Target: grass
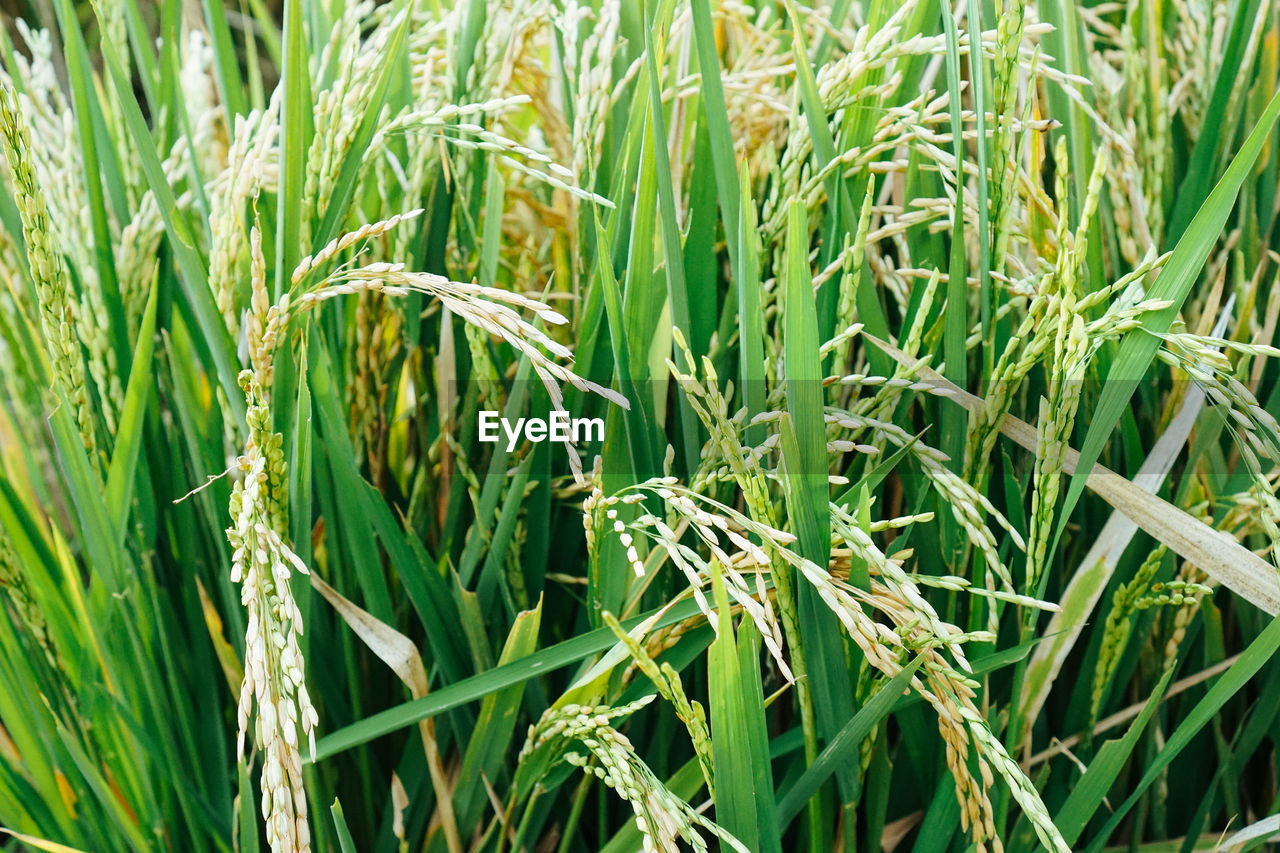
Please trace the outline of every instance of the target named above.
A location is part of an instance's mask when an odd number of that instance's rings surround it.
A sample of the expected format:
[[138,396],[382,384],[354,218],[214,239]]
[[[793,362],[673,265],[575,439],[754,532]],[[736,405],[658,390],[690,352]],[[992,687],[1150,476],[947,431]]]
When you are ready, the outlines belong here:
[[[572,0],[84,3],[30,2],[0,36],[0,834],[0,850],[426,851],[837,850],[1251,850],[1274,842],[1280,805],[1280,555],[1278,332],[1280,321],[1280,10],[1268,2],[769,2]],[[480,412],[539,419],[556,410],[603,421],[603,442],[482,442]]]

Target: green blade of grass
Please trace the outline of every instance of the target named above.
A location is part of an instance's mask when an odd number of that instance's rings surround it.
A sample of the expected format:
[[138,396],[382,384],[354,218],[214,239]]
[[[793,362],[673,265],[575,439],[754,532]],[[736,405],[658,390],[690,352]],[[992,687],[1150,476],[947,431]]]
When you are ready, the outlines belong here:
[[[515,682],[510,685],[486,695],[462,761],[454,792],[454,806],[461,832],[468,837],[489,802],[484,780],[498,779],[504,756],[510,748],[525,690],[524,682]],[[520,613],[515,620],[498,661],[498,667],[525,659],[536,651],[542,610],[540,601],[536,609]]]
[[156,199],[179,270],[187,305],[194,313],[203,337],[207,343],[217,376],[236,421],[243,422],[246,402],[237,382],[238,371],[233,346],[208,286],[206,266],[199,253],[189,224],[178,208],[177,201],[169,184],[152,136],[132,88],[132,82],[109,44],[103,44],[103,60],[123,108],[125,123],[133,137],[141,168]]
[[783,827],[791,822],[820,787],[838,768],[856,757],[856,751],[875,725],[888,716],[904,693],[924,658],[919,656],[882,686],[839,731],[830,741],[819,756],[791,786],[778,803],[778,818]]
[[357,499],[342,519],[342,529],[351,539],[351,554],[367,610],[380,621],[391,622],[393,610],[390,594],[374,537],[375,524],[369,518],[371,510],[365,502],[357,500],[365,493],[342,415],[329,356],[324,346],[313,338],[309,360],[311,364],[310,376],[311,394],[333,476],[342,495]]
[[[376,713],[326,736],[317,742],[316,761],[324,760],[343,751],[383,736],[482,697],[492,692],[578,662],[615,646],[617,642],[612,630],[606,627],[590,631],[561,642],[519,660],[498,666],[435,691],[429,696]],[[684,601],[668,610],[654,625],[655,629],[674,624],[688,618],[698,611],[694,601]],[[653,613],[622,622],[628,631]]]
[[284,94],[280,118],[280,172],[275,239],[276,257],[274,287],[277,300],[285,292],[290,275],[301,256],[300,236],[303,218],[309,215],[303,206],[302,197],[306,162],[311,144],[313,99],[308,64],[308,49],[302,14],[302,0],[284,0],[284,61],[281,84]]
[[1107,741],[1098,752],[1081,779],[1072,787],[1070,795],[1054,817],[1054,822],[1068,844],[1075,844],[1120,774],[1159,705],[1175,671],[1169,669],[1155,687],[1139,715],[1121,738]]
[[1226,223],[1241,187],[1252,168],[1280,113],[1280,92],[1276,93],[1221,179],[1192,220],[1148,294],[1148,298],[1169,300],[1171,304],[1164,309],[1143,315],[1142,326],[1126,335],[1113,362],[1099,399],[1090,419],[1075,473],[1072,477],[1059,518],[1054,541],[1058,541],[1085,486],[1087,478],[1162,342],[1159,336],[1171,327]]
[[[70,0],[60,0],[55,6],[63,33],[63,41],[78,132],[77,137],[81,151],[81,162],[92,228],[95,257],[100,289],[104,299],[112,298],[118,318],[119,288],[117,283],[101,173],[102,164],[114,162],[115,148],[100,149],[94,135],[95,116],[101,122],[101,108],[89,66],[87,50]],[[117,322],[114,327],[119,331],[121,325]]]
[[[717,821],[750,850],[763,850],[758,817],[762,813],[773,814],[772,789],[758,790],[755,785],[756,777],[753,767],[753,744],[744,704],[747,700],[729,601],[718,566],[713,566],[712,583],[717,609],[717,637],[708,650],[708,670],[711,710],[711,733]],[[779,843],[776,835],[769,839],[769,848],[776,850]]]
[[[656,140],[652,131],[652,114],[647,110],[643,123],[639,168],[625,268],[622,321],[627,336],[632,378],[656,380],[656,376],[650,375],[648,359],[652,342],[661,332],[659,328],[665,301],[665,293],[658,275],[666,275],[655,268],[654,238],[657,215],[657,160],[648,150],[656,144],[663,144]],[[652,384],[644,390],[656,407],[659,403]],[[643,94],[637,98],[648,98]]]
[[788,213],[785,322],[784,350],[786,359],[785,381],[788,412],[794,424],[799,456],[794,460],[787,478],[800,486],[799,495],[807,508],[803,523],[810,529],[808,542],[802,539],[802,554],[822,567],[827,562],[829,547],[827,460],[826,433],[821,383],[822,377],[816,311],[812,290],[808,258],[809,239],[805,208],[798,202],[792,201]]
[[1146,791],[1193,739],[1216,715],[1280,649],[1280,618],[1274,618],[1248,646],[1237,661],[1217,680],[1204,697],[1177,727],[1159,751],[1147,765],[1129,797],[1118,807],[1087,849],[1087,853],[1100,853],[1111,835]]
[[[690,7],[692,16],[694,44],[702,77],[701,100],[710,136],[714,174],[722,220],[726,235],[737,235],[740,206],[738,195],[738,172],[726,105],[713,21],[711,15],[710,0],[691,0]],[[737,242],[731,238],[727,244],[731,268],[737,272],[741,271]]]
[[482,611],[492,616],[496,593],[500,592],[510,617],[515,617],[515,608],[507,582],[504,567],[512,537],[524,503],[525,491],[535,454],[529,453],[511,477],[485,560],[477,579],[476,590]]
[[[150,28],[139,4],[138,0],[129,0],[121,4],[125,11],[126,28],[128,33],[128,44],[114,46],[118,53],[123,67],[128,68],[128,58],[131,56],[137,65],[137,75],[146,100],[153,103],[158,96],[161,75],[155,54],[155,45],[150,36]],[[99,9],[95,6],[100,27],[103,19]]]
[[299,350],[298,374],[303,378],[298,383],[293,423],[294,429],[290,436],[288,466],[290,505],[290,525],[294,550],[305,564],[310,564],[312,547],[312,468],[313,458],[312,439],[313,433],[310,385],[306,379],[308,346],[304,345]]
[[[458,561],[458,575],[464,585],[470,585],[475,571],[480,567],[484,549],[491,539],[490,524],[506,490],[507,481],[503,473],[508,470],[510,455],[505,442],[497,442],[489,463],[490,474],[483,482],[475,518],[473,522],[474,533],[468,540]],[[529,401],[529,377],[532,371],[528,359],[522,359],[516,371],[513,390],[507,400],[503,416],[510,419],[523,416]]]
[[[808,57],[808,50],[803,28],[794,0],[785,0],[792,23],[792,51],[797,71],[796,79],[812,144],[815,163],[819,169],[826,168],[837,156],[836,144],[828,123],[827,113],[818,91],[816,79]],[[853,209],[849,193],[836,170],[827,180],[828,203],[831,209],[830,220],[831,224],[825,248],[829,253],[835,251],[836,236],[858,221],[858,215]],[[861,320],[873,334],[883,335],[888,333],[888,323],[873,287],[864,286],[861,269],[850,271],[856,290],[856,303]],[[826,329],[837,334],[840,329]]]
[[139,331],[116,438],[108,470],[105,497],[116,546],[120,546],[124,537],[132,499],[134,480],[142,438],[143,420],[153,380],[152,365],[159,286],[152,286]]
[[357,848],[349,828],[340,801],[335,797],[330,810],[337,834],[341,853],[356,853]]
[[89,561],[93,567],[95,576],[101,576],[112,591],[121,592],[125,583],[125,571],[120,550],[113,546],[114,536],[108,512],[100,491],[100,482],[85,452],[77,429],[70,414],[71,407],[64,399],[49,420],[62,467],[62,473],[75,511]]
[[215,56],[215,70],[218,80],[220,94],[229,114],[232,118],[246,114],[248,109],[245,97],[244,84],[230,29],[228,25],[224,3],[213,0],[203,0],[202,4],[207,28],[210,34]]
[[[761,306],[756,214],[751,196],[750,177],[745,167],[741,173],[740,198],[741,210],[737,234],[739,269],[735,271],[734,287],[737,297],[739,324],[739,386],[749,419],[764,412],[766,408],[766,391],[763,316]],[[745,444],[751,445],[763,440],[763,427],[748,428],[744,435]]]
[[[961,387],[967,387],[967,356],[965,344],[969,329],[968,270],[965,250],[963,204],[957,203],[952,218],[951,243],[948,270],[943,348],[947,378]],[[940,4],[946,42],[945,64],[949,103],[958,105],[962,103],[958,38],[949,3],[944,0]],[[959,472],[963,464],[965,425],[963,415],[948,407],[943,411],[941,428],[942,448],[950,458],[953,470]],[[952,152],[956,160],[956,200],[962,199],[965,180],[963,167],[965,156],[961,115],[958,109],[952,109],[950,125],[953,138]]]
[[236,849],[248,853],[259,853],[260,849],[257,818],[257,797],[253,788],[245,762],[237,762],[237,793],[238,809],[237,834],[234,839],[237,843]]
[[781,830],[775,799],[775,785],[770,758],[772,754],[760,668],[761,636],[754,623],[748,618],[740,623],[737,639],[739,680],[742,688],[741,705],[747,737],[747,754],[750,760],[750,772],[757,805],[755,817],[760,849],[766,853],[782,853]]
[[974,105],[976,140],[975,157],[977,168],[978,254],[976,261],[979,278],[980,321],[982,329],[984,378],[989,378],[994,360],[993,321],[994,303],[991,277],[989,177],[988,173],[986,105],[986,65],[982,47],[982,4],[978,2],[966,3],[969,44],[970,89]]
[[[824,568],[829,563],[830,547],[828,464],[817,315],[808,258],[808,231],[804,206],[792,200],[788,213],[784,351],[787,414],[782,427],[782,456],[785,468],[786,498],[793,531],[798,538],[798,554]],[[852,714],[851,689],[842,634],[837,617],[829,610],[812,584],[801,583],[796,593],[797,618],[803,643],[804,673],[797,671],[797,678],[809,678],[818,732],[829,741]],[[845,766],[837,774],[842,794],[851,798],[856,781],[851,767]]]
[[[681,330],[687,340],[691,340],[692,330],[689,295],[684,266],[683,246],[676,211],[670,159],[666,144],[668,138],[663,110],[661,80],[657,64],[653,29],[663,25],[672,3],[666,2],[655,17],[653,27],[644,27],[647,80],[649,84],[650,121],[646,126],[652,135],[644,150],[653,157],[658,199],[658,216],[666,268],[667,298],[672,324]],[[687,471],[695,471],[700,457],[701,443],[699,439],[698,421],[685,397],[678,394],[680,441]],[[673,358],[679,358],[679,353],[673,353]]]
[[651,403],[648,395],[637,391],[631,369],[631,357],[624,327],[623,309],[620,291],[608,258],[611,244],[606,233],[597,220],[595,225],[597,242],[602,257],[598,267],[598,279],[601,287],[613,356],[618,389],[631,403],[630,411],[620,414],[625,424],[631,464],[639,478],[650,476],[657,471],[650,452],[652,427],[647,413]]

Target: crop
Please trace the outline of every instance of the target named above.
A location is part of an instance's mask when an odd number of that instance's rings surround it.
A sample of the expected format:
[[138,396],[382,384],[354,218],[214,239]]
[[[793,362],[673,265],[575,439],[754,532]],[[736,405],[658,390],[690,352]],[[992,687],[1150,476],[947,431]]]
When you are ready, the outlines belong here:
[[[1278,325],[1280,314],[1280,7],[1273,2],[1030,2],[631,0],[120,2],[49,0],[0,35],[0,824],[14,850],[428,851],[833,850],[1253,850],[1280,831],[1280,555]],[[544,439],[551,423],[587,427],[576,444]]]

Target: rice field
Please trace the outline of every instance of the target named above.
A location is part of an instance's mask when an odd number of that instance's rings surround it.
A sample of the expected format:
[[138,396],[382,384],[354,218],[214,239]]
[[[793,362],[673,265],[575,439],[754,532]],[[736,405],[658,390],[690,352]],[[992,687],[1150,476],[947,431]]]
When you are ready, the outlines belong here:
[[1280,3],[1267,0],[562,0],[28,0],[4,4],[0,48],[0,850],[451,853],[684,851],[993,853],[1272,850],[1280,837],[1280,348]]

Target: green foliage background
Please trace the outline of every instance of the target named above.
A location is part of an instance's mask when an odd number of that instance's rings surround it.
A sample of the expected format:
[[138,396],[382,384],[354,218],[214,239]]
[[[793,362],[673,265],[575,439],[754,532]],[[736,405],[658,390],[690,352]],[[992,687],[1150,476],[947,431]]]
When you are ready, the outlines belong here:
[[[14,850],[625,850],[1134,849],[1248,849],[1275,834],[1280,704],[1276,383],[1280,6],[1270,0],[1086,2],[774,2],[550,0],[241,3],[48,0],[20,9],[4,31],[0,230],[0,821]],[[318,720],[315,754],[288,721],[302,799],[270,772],[259,703],[240,697],[254,643],[296,644]],[[608,425],[578,469],[562,447],[480,443],[479,410],[534,417],[560,407]],[[262,599],[274,622],[248,618],[231,566],[260,559],[289,577]],[[307,701],[283,667],[270,681],[305,723]],[[262,466],[260,498],[245,490],[254,463]],[[232,531],[247,506],[263,526]]]

